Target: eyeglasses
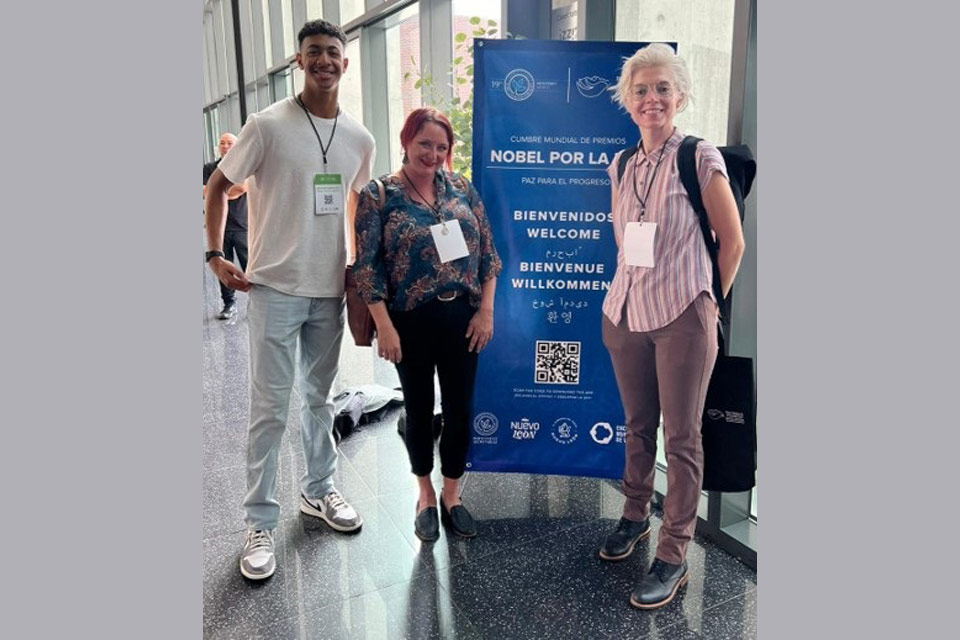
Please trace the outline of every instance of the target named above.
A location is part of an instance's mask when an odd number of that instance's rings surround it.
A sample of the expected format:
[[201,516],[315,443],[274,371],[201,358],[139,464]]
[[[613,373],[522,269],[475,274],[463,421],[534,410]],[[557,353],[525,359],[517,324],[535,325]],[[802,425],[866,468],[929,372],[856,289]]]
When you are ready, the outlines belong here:
[[[673,95],[674,89],[670,83],[665,81],[656,84],[653,88],[657,97],[664,98],[668,98]],[[650,87],[644,84],[639,84],[632,87],[629,92],[630,97],[635,100],[641,100],[647,97]]]

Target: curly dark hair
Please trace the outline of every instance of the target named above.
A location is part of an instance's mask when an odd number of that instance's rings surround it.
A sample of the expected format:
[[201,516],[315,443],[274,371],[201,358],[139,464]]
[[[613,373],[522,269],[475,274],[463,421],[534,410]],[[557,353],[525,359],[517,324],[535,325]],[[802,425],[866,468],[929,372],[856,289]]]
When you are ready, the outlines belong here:
[[298,45],[301,46],[305,38],[316,35],[325,35],[337,38],[346,46],[347,40],[344,32],[341,27],[325,20],[321,19],[306,22],[298,34]]

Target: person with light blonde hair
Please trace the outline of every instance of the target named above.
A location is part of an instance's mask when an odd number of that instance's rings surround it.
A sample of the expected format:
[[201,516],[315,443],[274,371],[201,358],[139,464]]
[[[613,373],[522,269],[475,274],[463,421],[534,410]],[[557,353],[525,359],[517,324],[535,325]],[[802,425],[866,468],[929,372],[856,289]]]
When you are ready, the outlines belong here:
[[[718,305],[713,293],[713,267],[695,211],[680,178],[676,155],[685,136],[674,124],[674,117],[690,103],[692,82],[684,61],[666,44],[650,44],[625,61],[613,96],[638,127],[640,138],[636,148],[618,152],[608,169],[612,188],[613,227],[617,246],[617,268],[602,307],[602,334],[612,362],[624,410],[627,429],[622,487],[625,497],[622,519],[601,545],[599,556],[607,561],[625,560],[650,533],[649,506],[653,494],[658,430],[662,411],[667,465],[667,488],[655,559],[629,600],[634,607],[648,610],[666,605],[690,578],[684,555],[695,529],[703,472],[703,457],[700,430],[707,387],[718,350]],[[739,215],[722,155],[715,146],[702,140],[695,151],[697,177],[710,226],[719,243],[718,263],[723,295],[729,293],[745,247]],[[621,155],[632,152],[620,176]]]

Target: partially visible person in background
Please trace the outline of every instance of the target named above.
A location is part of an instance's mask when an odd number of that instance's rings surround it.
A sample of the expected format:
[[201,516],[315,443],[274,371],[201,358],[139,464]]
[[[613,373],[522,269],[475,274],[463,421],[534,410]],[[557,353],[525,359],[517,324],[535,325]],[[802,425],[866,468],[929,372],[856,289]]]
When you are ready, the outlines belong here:
[[[245,180],[243,183],[232,186],[227,193],[228,201],[228,211],[222,246],[225,260],[233,262],[235,256],[242,270],[246,271],[248,250],[247,237],[247,185]],[[230,133],[224,133],[218,142],[219,159],[203,165],[203,195],[205,200],[207,182],[223,158],[236,142],[238,137]],[[221,320],[226,320],[236,315],[236,291],[219,282],[223,307],[217,317]]]

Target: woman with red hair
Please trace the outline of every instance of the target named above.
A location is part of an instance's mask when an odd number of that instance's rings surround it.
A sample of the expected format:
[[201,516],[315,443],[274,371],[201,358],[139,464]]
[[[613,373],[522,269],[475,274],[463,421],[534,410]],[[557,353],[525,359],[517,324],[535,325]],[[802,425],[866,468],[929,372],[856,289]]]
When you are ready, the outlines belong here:
[[459,498],[459,481],[464,472],[469,441],[469,424],[478,354],[492,338],[495,280],[502,268],[483,203],[471,182],[450,170],[454,135],[448,118],[439,110],[425,106],[410,113],[399,136],[404,152],[401,168],[372,182],[361,192],[356,217],[357,258],[353,270],[359,296],[368,304],[376,326],[379,355],[396,365],[402,388],[406,413],[405,443],[419,488],[414,532],[423,541],[439,538],[438,501],[430,476],[433,466],[434,371],[440,382],[443,424],[439,447],[443,485],[439,501],[440,518],[457,536],[475,537],[477,525]]

